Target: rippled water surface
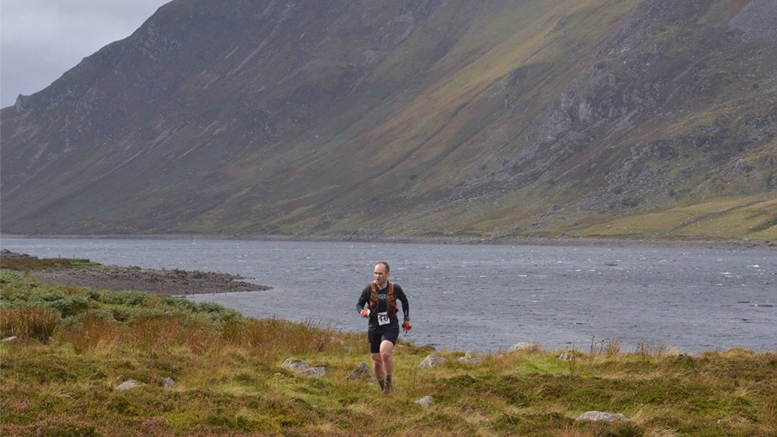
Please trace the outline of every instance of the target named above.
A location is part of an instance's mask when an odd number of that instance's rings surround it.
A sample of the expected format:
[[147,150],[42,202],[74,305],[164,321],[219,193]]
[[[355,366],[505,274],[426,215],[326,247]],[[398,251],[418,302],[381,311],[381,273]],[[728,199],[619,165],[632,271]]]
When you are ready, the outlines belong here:
[[257,283],[274,287],[271,291],[200,295],[192,300],[216,302],[256,317],[275,317],[297,321],[311,321],[342,330],[364,331],[367,323],[356,314],[355,304],[361,290],[372,278],[372,264],[381,259],[391,263],[391,279],[403,286],[410,299],[413,330],[404,338],[446,349],[494,352],[522,341],[537,342],[547,349],[578,348],[586,352],[592,341],[621,340],[624,350],[634,350],[640,342],[671,347],[690,353],[741,347],[757,350],[777,350],[777,252],[754,250],[743,251],[708,249],[571,247],[305,242],[282,242],[227,240],[18,239],[3,239],[1,247],[42,257],[56,256],[86,258],[105,264],[134,265],[149,268],[176,268],[240,274]]

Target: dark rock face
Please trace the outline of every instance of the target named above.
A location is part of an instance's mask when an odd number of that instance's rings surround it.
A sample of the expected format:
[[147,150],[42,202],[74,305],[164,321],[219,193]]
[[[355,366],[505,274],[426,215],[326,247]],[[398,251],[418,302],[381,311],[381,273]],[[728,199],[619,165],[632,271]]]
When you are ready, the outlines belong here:
[[[2,110],[2,219],[4,232],[100,234],[174,233],[245,234],[418,234],[450,231],[451,223],[435,219],[408,221],[406,216],[426,217],[429,209],[461,218],[456,229],[466,229],[484,218],[543,215],[537,226],[556,221],[571,211],[590,213],[647,209],[711,195],[748,195],[769,192],[774,175],[777,87],[774,1],[645,0],[632,9],[603,2],[597,9],[569,11],[500,0],[370,1],[179,0],[165,5],[130,37],[107,46],[86,59],[46,89]],[[472,201],[479,203],[483,217],[470,214]]]

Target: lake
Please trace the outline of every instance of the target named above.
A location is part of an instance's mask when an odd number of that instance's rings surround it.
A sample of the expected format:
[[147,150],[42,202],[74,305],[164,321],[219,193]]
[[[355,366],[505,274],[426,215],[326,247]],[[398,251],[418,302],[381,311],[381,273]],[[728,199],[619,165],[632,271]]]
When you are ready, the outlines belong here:
[[473,245],[271,241],[198,239],[2,239],[0,247],[41,257],[87,258],[104,264],[134,265],[146,268],[173,268],[240,274],[252,282],[273,287],[270,291],[198,295],[191,300],[215,302],[236,309],[247,316],[309,322],[339,330],[365,332],[366,321],[358,317],[355,305],[361,290],[372,278],[372,265],[382,259],[391,264],[391,280],[401,285],[409,296],[413,331],[399,337],[444,350],[496,352],[519,342],[537,342],[547,350],[576,348],[587,353],[592,342],[621,341],[624,351],[635,351],[639,344],[662,345],[687,353],[742,347],[759,351],[777,351],[777,252],[766,250],[740,250],[695,248]]

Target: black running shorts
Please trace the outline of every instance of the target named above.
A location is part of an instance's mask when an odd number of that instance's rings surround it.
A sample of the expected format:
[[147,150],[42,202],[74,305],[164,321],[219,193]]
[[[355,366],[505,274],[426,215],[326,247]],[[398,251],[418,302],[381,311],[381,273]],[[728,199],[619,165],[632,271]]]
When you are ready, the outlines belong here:
[[370,352],[374,354],[380,352],[380,345],[383,340],[387,340],[395,345],[399,335],[399,326],[397,326],[374,330],[375,331],[368,331],[368,337],[370,345]]

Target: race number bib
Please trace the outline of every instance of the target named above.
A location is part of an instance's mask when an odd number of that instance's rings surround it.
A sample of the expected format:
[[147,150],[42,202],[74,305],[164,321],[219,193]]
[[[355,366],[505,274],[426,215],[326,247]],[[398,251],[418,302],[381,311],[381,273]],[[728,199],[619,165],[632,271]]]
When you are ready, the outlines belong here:
[[381,326],[385,325],[390,323],[390,319],[387,312],[382,312],[377,314],[378,325]]

